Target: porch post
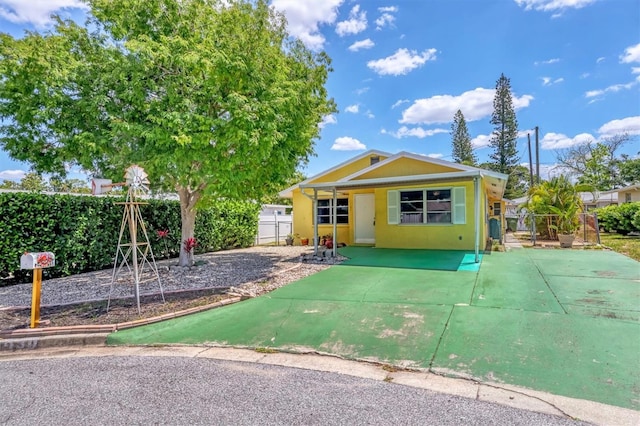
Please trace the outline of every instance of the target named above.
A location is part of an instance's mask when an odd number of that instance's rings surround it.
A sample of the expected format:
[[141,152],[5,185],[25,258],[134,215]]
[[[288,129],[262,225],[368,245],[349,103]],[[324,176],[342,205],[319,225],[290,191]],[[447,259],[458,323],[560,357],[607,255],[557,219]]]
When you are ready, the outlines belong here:
[[317,209],[318,211],[317,204],[318,199],[317,194],[317,189],[314,188],[313,206],[314,228],[314,235],[313,239],[314,243],[314,255],[316,255],[317,257],[318,251],[318,222]]
[[333,219],[333,245],[332,249],[333,257],[335,258],[337,251],[336,246],[337,248],[337,193],[336,188],[333,188],[333,209],[332,213]]
[[474,189],[475,197],[474,195],[475,221],[475,263],[479,263],[480,228],[480,223],[482,219],[480,209],[480,192],[479,175],[474,178]]

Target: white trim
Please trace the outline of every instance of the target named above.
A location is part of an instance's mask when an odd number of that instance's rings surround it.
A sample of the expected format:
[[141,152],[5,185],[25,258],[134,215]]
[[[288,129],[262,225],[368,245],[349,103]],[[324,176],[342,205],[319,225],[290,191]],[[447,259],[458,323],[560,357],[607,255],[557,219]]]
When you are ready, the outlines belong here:
[[373,149],[365,152],[357,156],[343,162],[333,167],[313,176],[306,179],[282,191],[277,195],[282,198],[292,198],[292,191],[300,187],[300,186],[308,183],[324,176],[348,165],[355,162],[367,157],[376,155],[389,157],[393,155],[393,154],[386,152]]
[[479,170],[486,171],[486,170],[438,159],[433,158],[418,154],[411,153],[404,151],[402,151],[385,159],[375,164],[354,173],[337,181],[342,182],[351,180],[391,163],[402,158],[409,158],[429,164],[434,164],[444,166],[462,171],[475,171]]

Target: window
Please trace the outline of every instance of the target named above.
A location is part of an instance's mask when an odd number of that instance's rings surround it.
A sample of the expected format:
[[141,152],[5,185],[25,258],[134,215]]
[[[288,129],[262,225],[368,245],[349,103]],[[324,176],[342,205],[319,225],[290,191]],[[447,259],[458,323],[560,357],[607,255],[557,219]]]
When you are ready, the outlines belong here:
[[[320,199],[318,201],[317,216],[318,224],[332,224],[332,211],[333,199]],[[340,198],[336,200],[336,216],[338,224],[348,224],[348,198]]]
[[498,216],[502,215],[501,214],[501,203],[499,202],[494,202],[493,207],[493,215]]
[[424,190],[400,191],[400,223],[452,223],[451,208],[451,189],[439,189],[437,190]]
[[466,223],[466,192],[464,186],[445,189],[395,190],[388,191],[387,206],[388,224],[462,224]]

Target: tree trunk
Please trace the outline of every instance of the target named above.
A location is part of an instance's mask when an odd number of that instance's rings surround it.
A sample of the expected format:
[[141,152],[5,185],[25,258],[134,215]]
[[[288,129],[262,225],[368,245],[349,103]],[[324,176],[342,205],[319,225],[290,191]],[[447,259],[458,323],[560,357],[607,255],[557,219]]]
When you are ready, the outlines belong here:
[[194,249],[188,252],[185,248],[185,241],[190,238],[194,238],[196,211],[195,206],[198,200],[202,197],[203,186],[193,191],[188,188],[182,187],[177,188],[180,200],[181,218],[181,236],[179,262],[179,266],[192,266],[193,264]]

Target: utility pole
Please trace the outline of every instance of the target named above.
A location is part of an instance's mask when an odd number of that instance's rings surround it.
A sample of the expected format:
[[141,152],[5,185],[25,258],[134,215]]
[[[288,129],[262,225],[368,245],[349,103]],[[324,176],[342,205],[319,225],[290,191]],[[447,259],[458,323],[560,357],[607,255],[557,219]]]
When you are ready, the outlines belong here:
[[531,134],[527,133],[528,145],[529,164],[530,180],[530,187],[531,189],[534,185],[533,163],[532,160],[532,151],[530,135]]
[[539,150],[539,129],[537,125],[535,128],[535,137],[536,157],[536,182],[540,184],[540,171]]

